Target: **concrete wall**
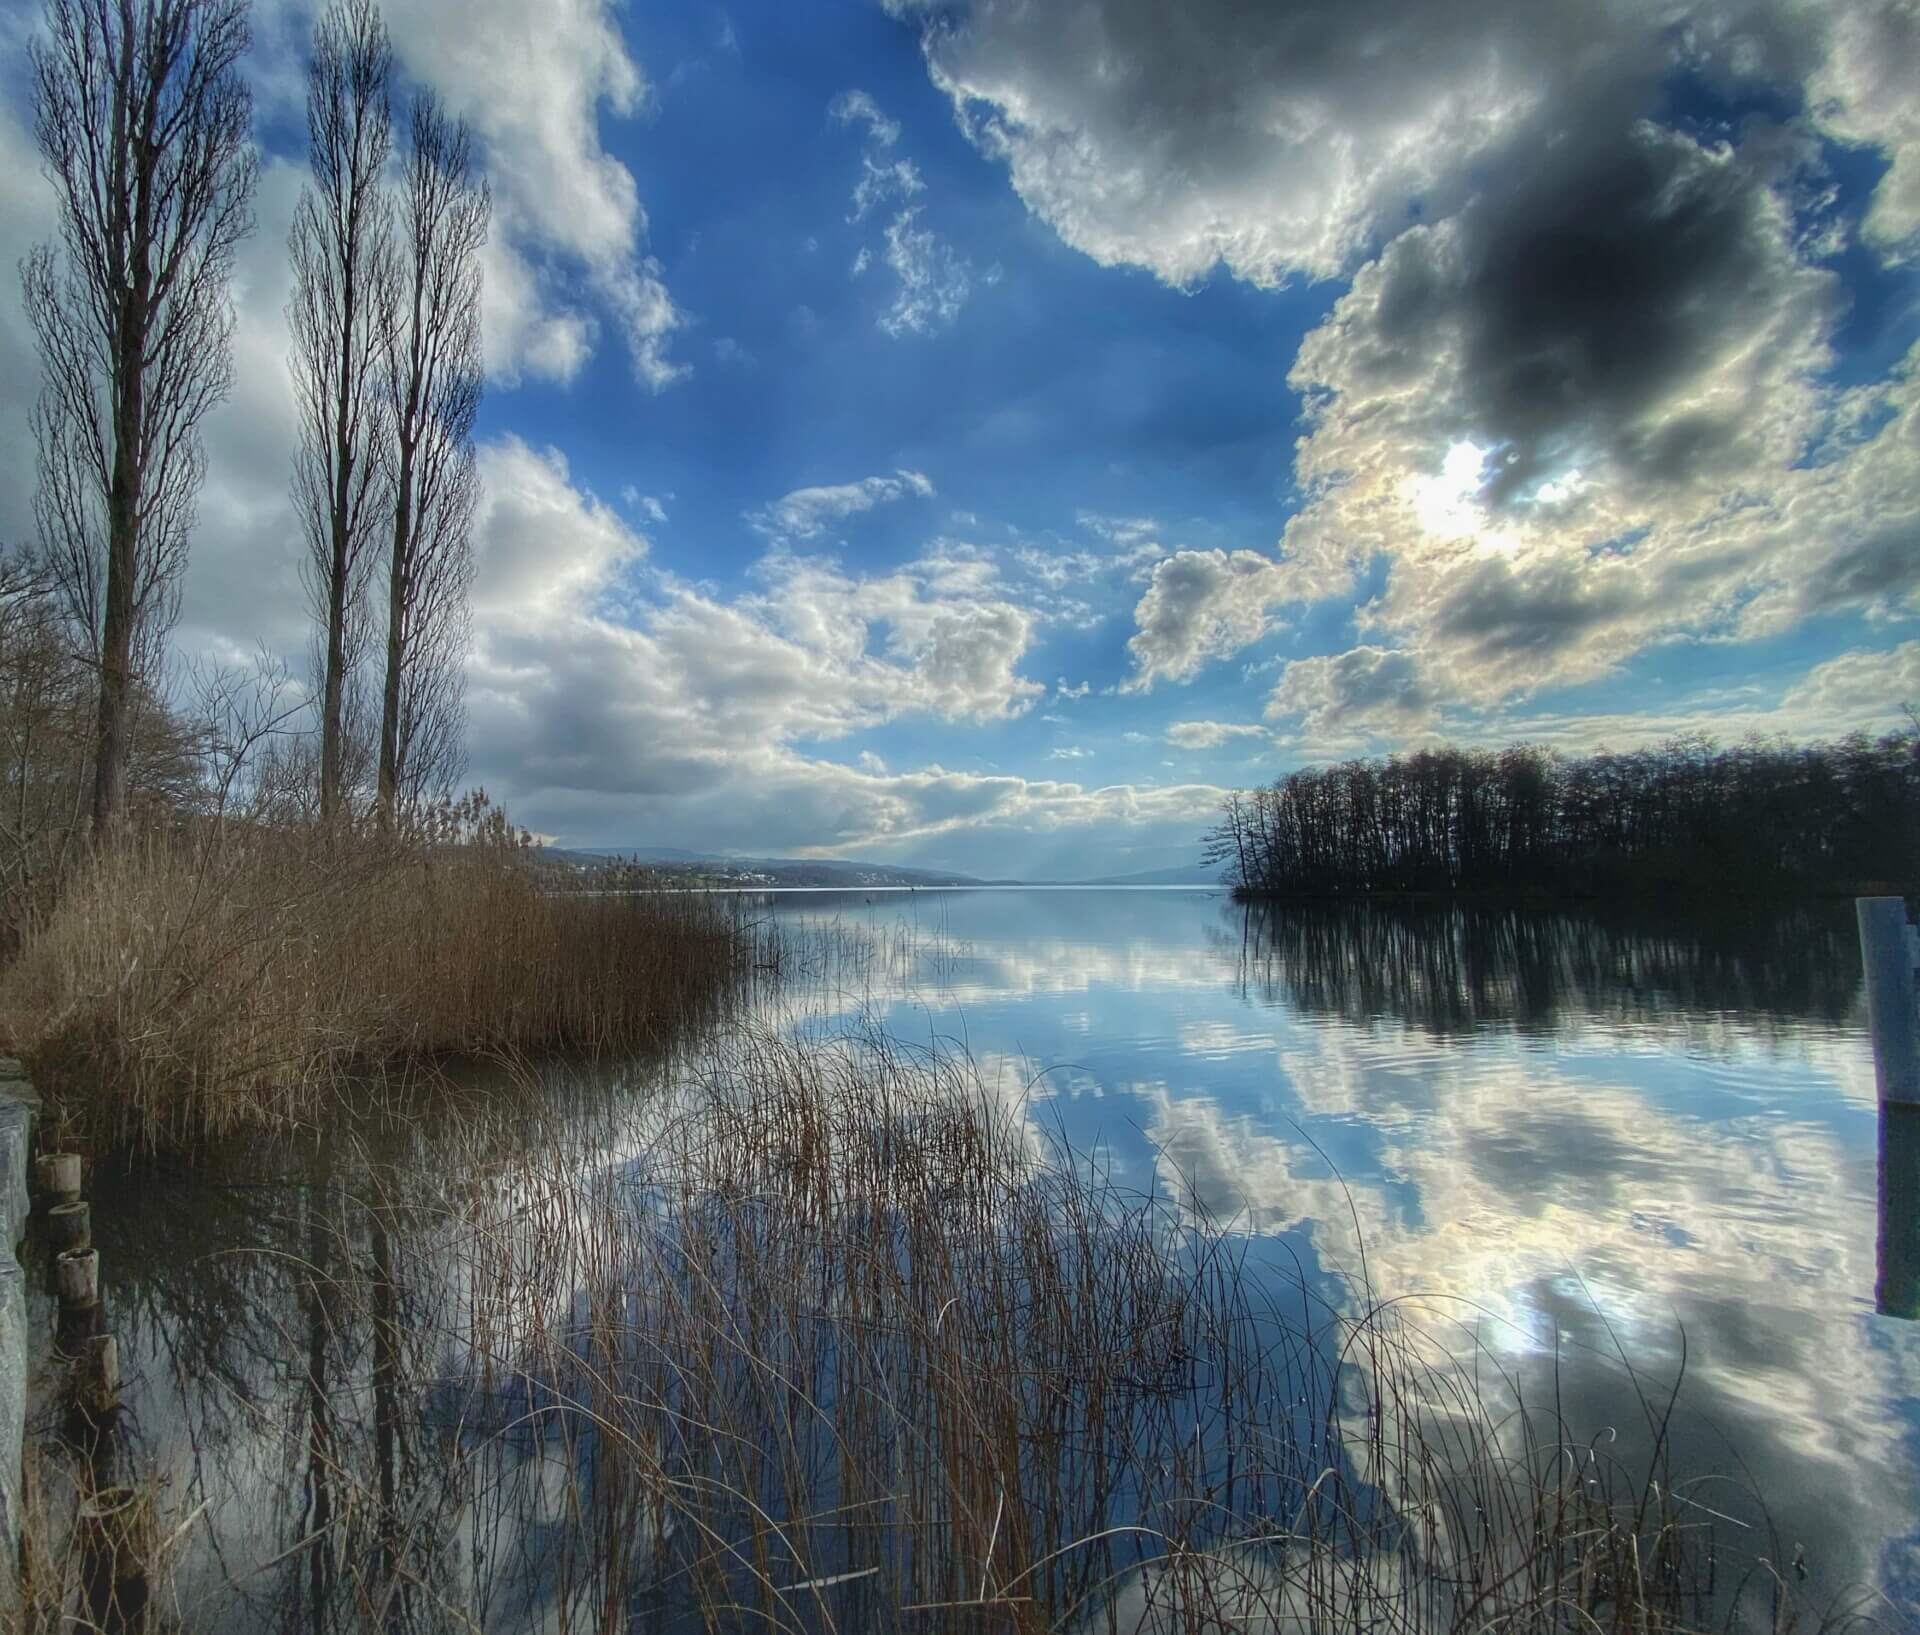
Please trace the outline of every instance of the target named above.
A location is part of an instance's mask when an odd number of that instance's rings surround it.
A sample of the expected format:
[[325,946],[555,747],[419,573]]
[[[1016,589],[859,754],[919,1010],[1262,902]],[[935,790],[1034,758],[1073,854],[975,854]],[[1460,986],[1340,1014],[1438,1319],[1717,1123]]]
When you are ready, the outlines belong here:
[[0,1056],[0,1230],[5,1230],[4,1253],[0,1253],[0,1608],[12,1607],[17,1593],[22,1459],[27,1398],[28,1337],[26,1280],[17,1252],[30,1212],[29,1174],[33,1125],[40,1103],[17,1061]]

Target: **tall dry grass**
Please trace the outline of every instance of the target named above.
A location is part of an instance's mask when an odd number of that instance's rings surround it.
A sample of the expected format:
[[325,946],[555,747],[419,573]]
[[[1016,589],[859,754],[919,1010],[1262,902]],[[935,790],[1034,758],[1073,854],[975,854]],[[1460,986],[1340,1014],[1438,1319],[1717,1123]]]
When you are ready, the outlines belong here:
[[687,895],[566,892],[508,828],[483,809],[400,836],[302,825],[210,824],[135,837],[97,858],[70,884],[0,980],[0,1017],[58,1118],[85,1141],[185,1148],[247,1126],[288,1126],[317,1118],[344,1074],[358,1067],[476,1051],[639,1048],[709,1012],[724,998],[745,956],[742,932],[711,899]]

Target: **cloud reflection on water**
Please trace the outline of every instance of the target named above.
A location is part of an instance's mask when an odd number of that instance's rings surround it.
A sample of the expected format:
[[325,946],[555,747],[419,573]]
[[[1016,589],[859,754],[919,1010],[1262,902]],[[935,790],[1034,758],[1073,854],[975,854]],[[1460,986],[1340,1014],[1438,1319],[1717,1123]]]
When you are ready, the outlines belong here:
[[1858,1027],[1858,963],[1845,917],[1814,914],[1703,924],[1483,910],[1305,910],[1247,916],[1214,898],[1000,899],[955,893],[934,912],[946,981],[930,984],[901,969],[859,997],[865,1012],[992,1053],[1016,1046],[1024,1064],[1072,1064],[1047,1110],[1076,1145],[1100,1146],[1144,1185],[1155,1171],[1190,1208],[1309,1253],[1329,1275],[1366,1270],[1376,1292],[1417,1297],[1436,1322],[1474,1321],[1476,1340],[1505,1360],[1557,1366],[1581,1424],[1622,1426],[1638,1419],[1620,1353],[1658,1390],[1686,1366],[1684,1452],[1708,1470],[1735,1471],[1735,1452],[1774,1505],[1785,1551],[1805,1543],[1809,1565],[1831,1591],[1863,1579],[1910,1592],[1920,1473],[1911,1405],[1920,1392],[1920,1344],[1907,1326],[1876,1316],[1876,1106],[1871,1063]]

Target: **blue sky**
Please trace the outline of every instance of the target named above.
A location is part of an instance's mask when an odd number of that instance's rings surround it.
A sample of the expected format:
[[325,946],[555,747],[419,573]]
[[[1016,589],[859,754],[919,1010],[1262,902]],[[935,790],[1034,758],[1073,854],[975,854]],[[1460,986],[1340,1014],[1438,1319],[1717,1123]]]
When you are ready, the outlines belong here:
[[[493,185],[469,771],[528,825],[565,843],[866,855],[998,874],[1114,871],[1186,861],[1222,790],[1313,761],[1446,739],[1628,745],[1680,731],[1824,734],[1889,725],[1920,691],[1920,407],[1917,402],[1920,21],[1908,0],[1697,0],[1598,7],[1522,0],[1190,0],[809,0],[808,5],[388,0],[398,61],[475,124]],[[294,422],[285,364],[285,228],[304,177],[300,82],[311,4],[261,0],[253,65],[265,171],[237,291],[236,392],[208,429],[209,473],[178,643],[183,654],[245,663],[263,647],[304,663],[306,630],[286,485]],[[20,50],[37,8],[10,7],[0,91],[0,245],[14,261],[50,224],[32,158]],[[31,537],[33,353],[11,287],[0,304],[0,531]]]

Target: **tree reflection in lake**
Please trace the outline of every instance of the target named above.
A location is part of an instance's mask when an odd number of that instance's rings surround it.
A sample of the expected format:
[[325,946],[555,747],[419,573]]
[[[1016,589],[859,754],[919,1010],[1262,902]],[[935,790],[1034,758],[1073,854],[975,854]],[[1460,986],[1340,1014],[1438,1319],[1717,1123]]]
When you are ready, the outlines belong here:
[[1265,1004],[1357,1022],[1401,1020],[1446,1035],[1505,1025],[1524,1031],[1550,1030],[1569,1017],[1602,1017],[1662,1027],[1716,1012],[1839,1023],[1857,1008],[1860,979],[1858,944],[1849,911],[1838,909],[1666,920],[1616,917],[1597,912],[1528,910],[1480,905],[1229,904],[1217,940],[1235,956],[1242,983]]

